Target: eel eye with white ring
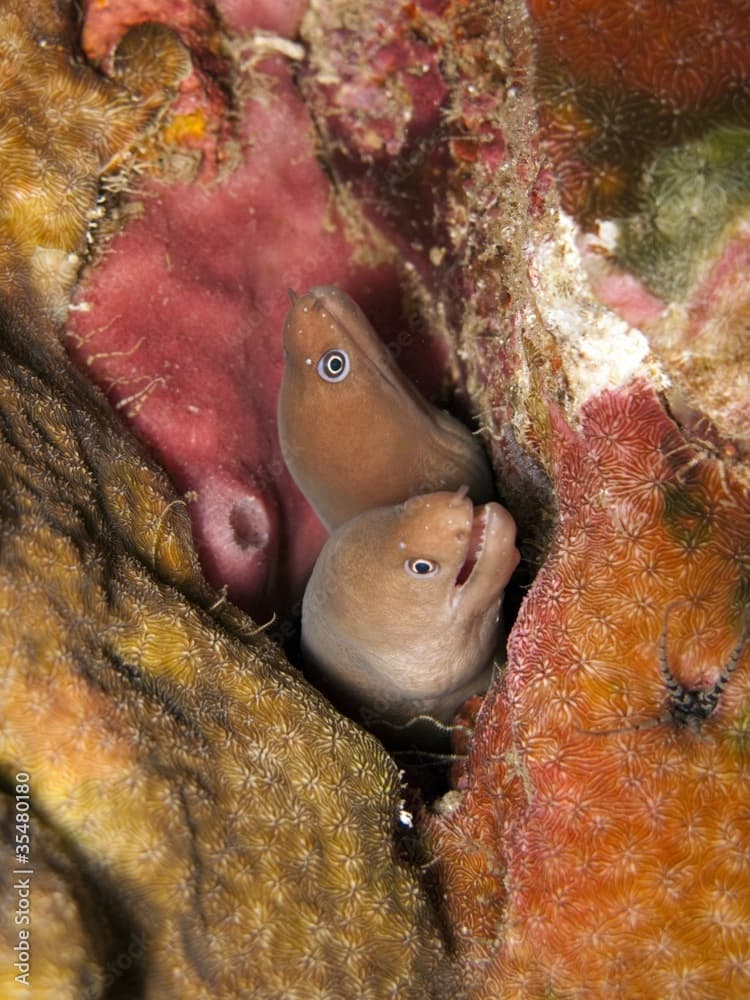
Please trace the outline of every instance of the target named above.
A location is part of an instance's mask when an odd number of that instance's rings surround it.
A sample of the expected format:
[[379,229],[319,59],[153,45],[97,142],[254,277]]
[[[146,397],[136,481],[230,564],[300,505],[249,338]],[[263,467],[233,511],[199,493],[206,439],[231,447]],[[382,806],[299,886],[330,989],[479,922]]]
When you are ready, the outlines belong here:
[[329,382],[338,382],[342,381],[347,377],[350,367],[349,357],[347,353],[340,349],[332,349],[325,352],[318,361],[317,371],[321,378]]
[[407,559],[404,565],[406,572],[415,577],[426,577],[435,575],[439,570],[439,564],[432,560],[422,557]]

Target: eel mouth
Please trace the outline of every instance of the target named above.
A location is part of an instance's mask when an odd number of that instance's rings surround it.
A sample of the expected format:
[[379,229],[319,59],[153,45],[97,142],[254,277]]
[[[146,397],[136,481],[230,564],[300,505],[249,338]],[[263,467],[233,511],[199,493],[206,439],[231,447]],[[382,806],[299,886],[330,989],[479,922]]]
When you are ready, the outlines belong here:
[[464,559],[455,580],[455,587],[462,588],[471,577],[481,557],[485,545],[489,512],[489,505],[484,505],[474,511],[470,535]]

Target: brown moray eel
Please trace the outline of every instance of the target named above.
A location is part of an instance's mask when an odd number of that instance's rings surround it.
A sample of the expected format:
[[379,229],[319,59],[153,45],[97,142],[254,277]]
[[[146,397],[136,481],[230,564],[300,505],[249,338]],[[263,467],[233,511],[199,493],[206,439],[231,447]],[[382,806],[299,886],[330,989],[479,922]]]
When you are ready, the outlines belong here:
[[474,508],[464,488],[456,493],[441,492],[415,497],[399,505],[374,509],[357,517],[334,532],[322,550],[305,593],[302,624],[303,652],[335,689],[343,693],[354,712],[371,720],[400,723],[423,713],[447,722],[467,696],[486,689],[492,656],[500,638],[499,612],[505,587],[520,559],[515,544],[516,526],[510,514],[496,502]]
[[[43,317],[21,310],[16,294],[12,311],[0,312],[0,996],[33,995],[35,1000],[307,997],[316,998],[461,996],[420,877],[395,849],[400,785],[397,770],[377,742],[338,714],[288,665],[279,650],[203,582],[192,545],[187,514],[160,470],[122,429],[101,395],[74,372]],[[15,776],[29,774],[31,846],[31,988],[15,983],[18,938]]]
[[333,286],[319,286],[294,301],[284,327],[285,366],[278,407],[278,426],[282,452],[290,473],[329,530],[374,507],[400,502],[411,496],[468,485],[471,498],[479,504],[494,497],[492,477],[481,447],[468,430],[454,418],[426,402],[400,371],[361,310],[346,293]]

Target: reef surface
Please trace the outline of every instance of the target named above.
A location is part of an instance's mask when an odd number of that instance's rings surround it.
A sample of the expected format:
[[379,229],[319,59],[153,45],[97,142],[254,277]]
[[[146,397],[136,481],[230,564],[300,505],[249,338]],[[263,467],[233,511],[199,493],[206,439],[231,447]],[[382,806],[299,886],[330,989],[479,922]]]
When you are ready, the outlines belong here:
[[[748,484],[748,23],[741,3],[584,0],[569,3],[362,2],[171,4],[111,0],[84,5],[80,25],[49,4],[7,5],[2,32],[5,107],[2,261],[8,347],[3,395],[5,483],[1,772],[8,805],[16,773],[29,773],[39,875],[34,939],[40,997],[57,981],[72,995],[292,995],[383,996],[746,996],[750,965],[747,624],[750,547]],[[398,773],[377,743],[337,715],[226,596],[282,637],[324,533],[281,464],[273,426],[287,289],[334,280],[356,298],[425,393],[477,418],[501,491],[519,526],[527,592],[450,794],[400,825]],[[173,488],[63,360],[54,336],[67,312],[64,344],[169,474]],[[190,547],[187,511],[205,576]],[[6,918],[4,948],[17,935]]]

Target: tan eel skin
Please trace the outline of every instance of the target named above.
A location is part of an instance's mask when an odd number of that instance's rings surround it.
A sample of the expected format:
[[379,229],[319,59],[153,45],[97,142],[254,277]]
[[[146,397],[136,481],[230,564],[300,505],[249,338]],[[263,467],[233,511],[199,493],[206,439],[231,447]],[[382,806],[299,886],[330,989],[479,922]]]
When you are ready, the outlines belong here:
[[505,587],[520,559],[515,544],[516,526],[510,514],[496,502],[475,508],[463,488],[454,493],[439,492],[413,498],[401,504],[369,510],[335,531],[322,550],[305,593],[302,620],[303,653],[332,687],[345,696],[353,713],[372,721],[400,723],[425,713],[447,723],[467,696],[487,689],[493,654],[500,639],[499,611]]
[[399,370],[361,310],[346,293],[333,286],[319,286],[294,301],[284,327],[285,368],[278,405],[279,438],[284,459],[294,479],[325,525],[331,530],[369,509],[406,500],[411,496],[468,485],[471,498],[479,504],[494,497],[492,475],[480,446],[468,429],[446,413],[427,403]]

